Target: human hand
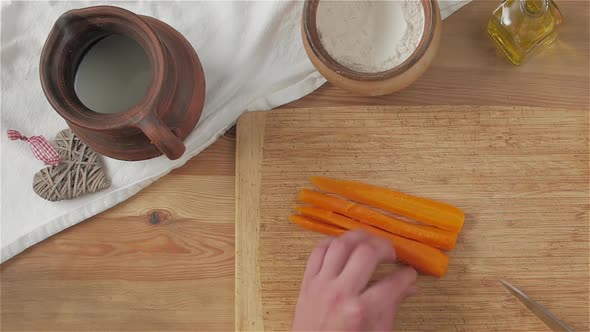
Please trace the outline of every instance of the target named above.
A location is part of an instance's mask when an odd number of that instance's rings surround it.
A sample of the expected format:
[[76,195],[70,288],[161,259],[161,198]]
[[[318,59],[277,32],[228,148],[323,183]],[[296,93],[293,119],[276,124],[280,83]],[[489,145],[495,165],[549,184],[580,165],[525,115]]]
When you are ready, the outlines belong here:
[[367,288],[368,283],[380,262],[395,262],[395,251],[389,241],[364,232],[350,231],[337,238],[331,237],[324,240],[312,252],[307,263],[295,312],[293,330],[322,331],[391,331],[396,313],[402,300],[416,292],[417,288],[415,284],[417,273],[412,267],[403,267]]

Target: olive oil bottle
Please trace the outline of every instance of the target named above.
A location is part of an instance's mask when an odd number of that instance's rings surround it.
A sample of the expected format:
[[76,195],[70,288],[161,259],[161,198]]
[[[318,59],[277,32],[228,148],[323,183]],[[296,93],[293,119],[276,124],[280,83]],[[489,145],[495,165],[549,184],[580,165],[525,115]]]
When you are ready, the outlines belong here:
[[557,31],[563,20],[562,14],[556,4],[551,0],[505,0],[493,13],[488,24],[488,33],[502,51],[514,65],[521,65],[528,57],[554,41],[557,35]]

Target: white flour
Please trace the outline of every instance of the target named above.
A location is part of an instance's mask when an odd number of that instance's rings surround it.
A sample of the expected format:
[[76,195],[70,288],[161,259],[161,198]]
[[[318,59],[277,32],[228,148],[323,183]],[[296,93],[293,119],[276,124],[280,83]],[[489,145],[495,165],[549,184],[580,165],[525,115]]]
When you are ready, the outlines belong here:
[[402,63],[414,52],[422,37],[424,29],[424,11],[421,2],[416,0],[358,1],[329,1],[321,0],[318,6],[316,18],[317,27],[320,39],[325,49],[336,61],[345,66],[356,71],[374,73],[388,70]]

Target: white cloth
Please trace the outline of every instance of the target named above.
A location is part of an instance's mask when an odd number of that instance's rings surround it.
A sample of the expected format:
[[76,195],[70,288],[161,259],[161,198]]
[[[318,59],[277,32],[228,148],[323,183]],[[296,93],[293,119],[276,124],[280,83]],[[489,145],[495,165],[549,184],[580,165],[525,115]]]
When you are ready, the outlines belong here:
[[[107,173],[112,182],[110,189],[68,201],[48,202],[39,197],[32,191],[32,180],[35,173],[44,167],[41,161],[35,159],[26,143],[6,139],[6,129],[16,129],[26,136],[42,135],[51,141],[59,131],[67,127],[65,121],[54,111],[46,100],[39,81],[38,66],[41,49],[53,24],[61,14],[70,9],[105,4],[105,2],[73,1],[41,2],[16,2],[3,1],[1,7],[1,39],[0,43],[1,83],[1,219],[0,229],[1,263],[27,248],[66,228],[101,212],[128,198],[170,171],[180,166],[211,144],[234,123],[242,112],[253,110],[268,110],[297,99],[313,91],[326,81],[314,70],[303,49],[300,33],[300,23],[303,1],[259,2],[162,2],[156,1],[134,2],[112,2],[136,13],[155,17],[173,26],[189,40],[200,58],[204,69],[207,89],[205,107],[197,127],[185,141],[186,153],[180,160],[171,161],[163,157],[141,162],[127,162],[104,158]],[[441,3],[441,12],[445,18],[467,1],[449,0]]]

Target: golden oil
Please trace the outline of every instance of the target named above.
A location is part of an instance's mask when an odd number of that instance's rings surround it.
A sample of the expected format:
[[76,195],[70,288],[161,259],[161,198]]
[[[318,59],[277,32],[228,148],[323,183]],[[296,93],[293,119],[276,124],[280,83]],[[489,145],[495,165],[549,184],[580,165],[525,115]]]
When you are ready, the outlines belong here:
[[522,64],[528,56],[548,45],[555,40],[559,26],[562,24],[563,18],[559,9],[555,3],[551,0],[505,0],[493,13],[488,24],[488,33],[502,51],[514,65],[518,65]]

